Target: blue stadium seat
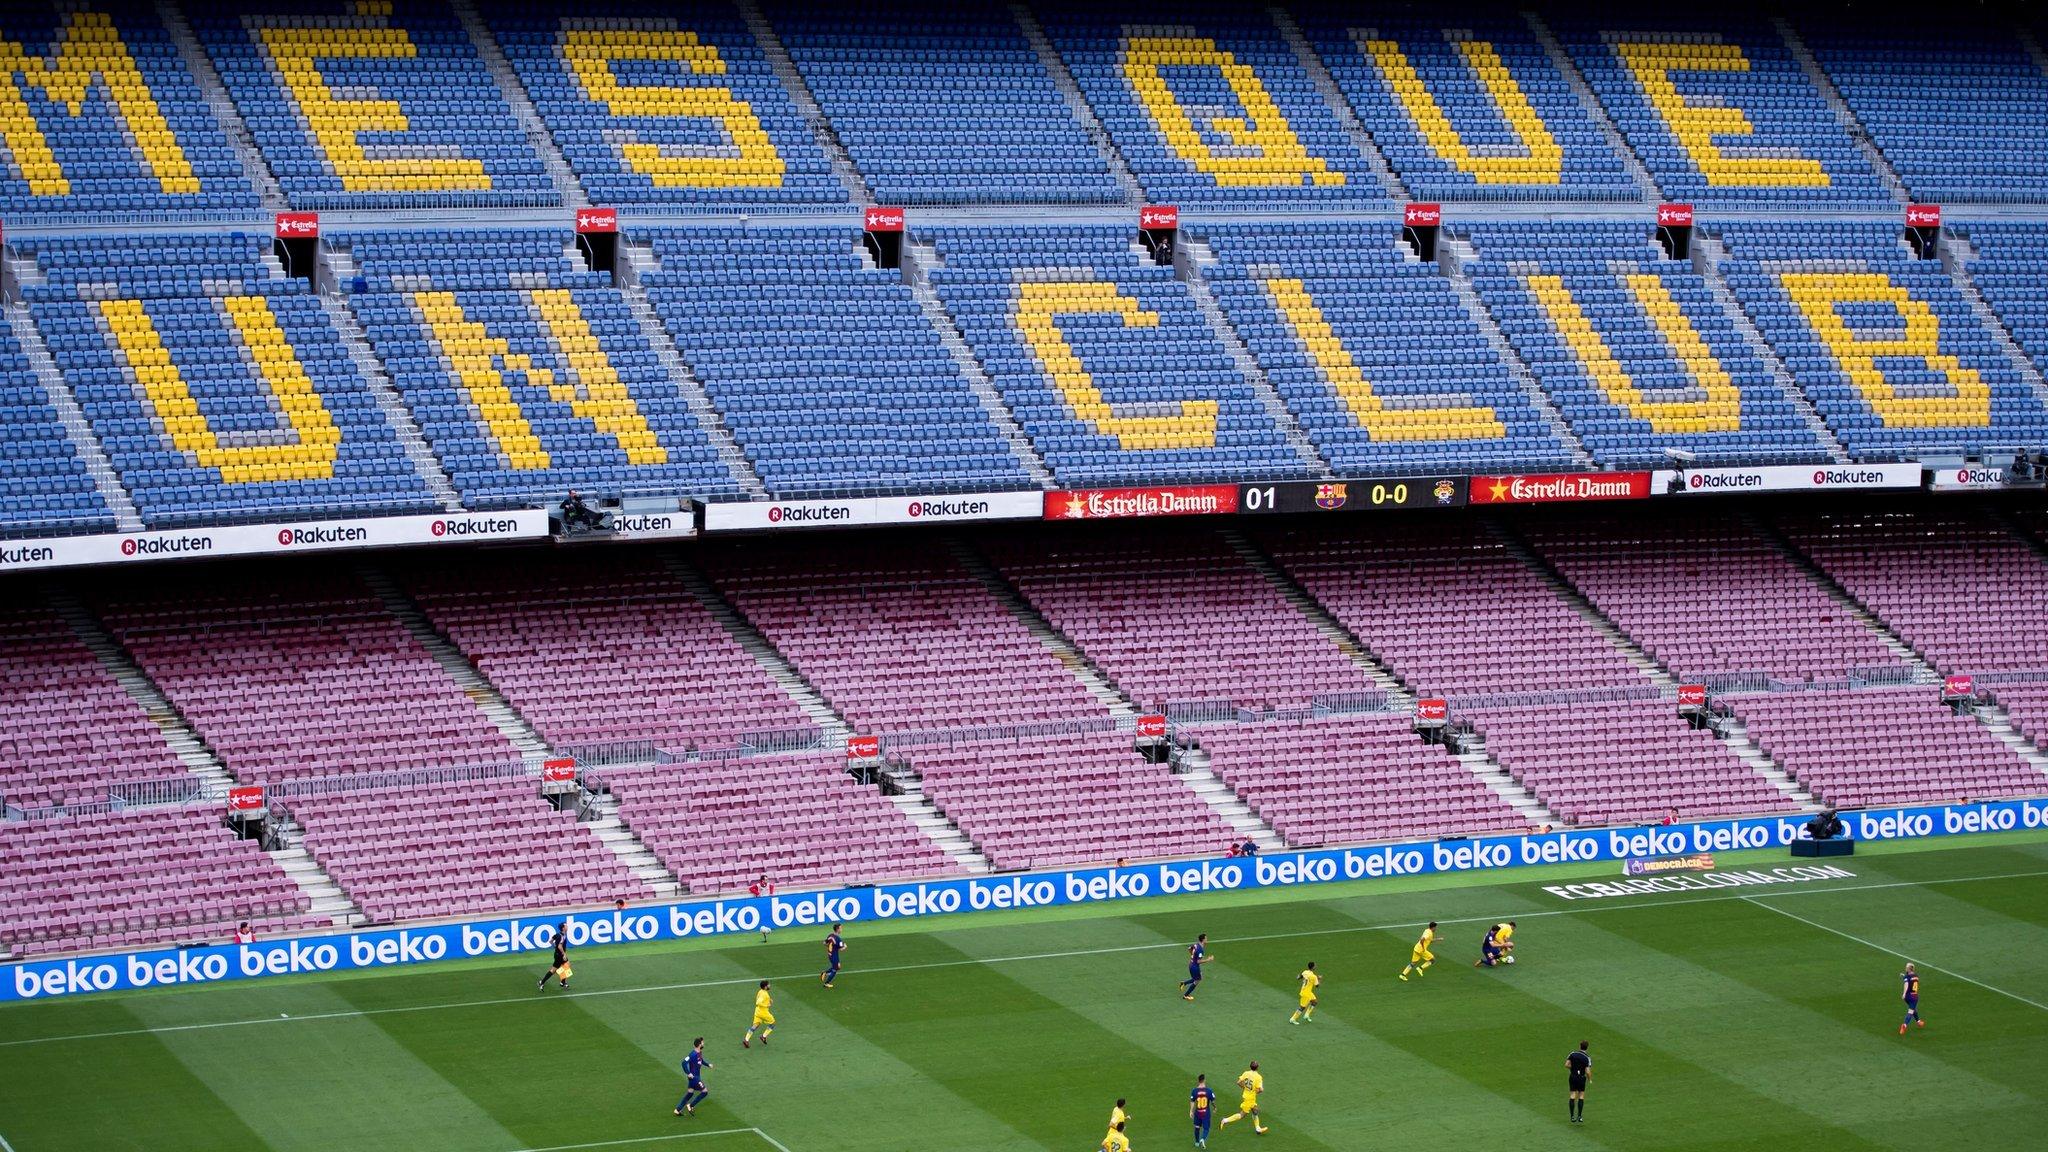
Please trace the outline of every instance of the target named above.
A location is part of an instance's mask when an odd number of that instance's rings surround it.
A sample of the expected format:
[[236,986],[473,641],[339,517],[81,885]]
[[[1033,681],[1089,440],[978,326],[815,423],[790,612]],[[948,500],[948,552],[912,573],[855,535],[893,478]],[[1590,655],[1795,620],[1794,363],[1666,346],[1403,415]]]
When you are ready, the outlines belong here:
[[1342,24],[1310,19],[1304,31],[1413,198],[1420,200],[1639,200],[1644,196],[1602,129],[1522,20],[1461,9],[1432,21],[1361,12]]
[[114,520],[6,319],[0,317],[0,537],[111,530]]
[[736,8],[716,0],[605,0],[567,13],[561,6],[517,2],[484,6],[496,38],[586,192],[596,204],[791,208],[848,204],[849,197],[792,97],[779,81]]
[[1944,11],[1940,19],[1918,23],[1909,31],[1893,33],[1876,21],[1851,29],[1825,23],[1803,37],[1865,129],[1916,200],[1940,203],[2041,203],[2048,200],[2048,71],[2015,40],[2009,28],[1974,24],[1966,14]]
[[148,239],[110,238],[16,242],[16,249],[32,256],[46,283],[24,286],[31,316],[145,523],[153,527],[280,519],[311,515],[430,511],[435,505],[325,311],[300,280],[285,279],[269,253],[269,238],[219,234]]
[[1598,464],[1623,468],[1667,465],[1666,449],[1688,450],[1702,463],[1822,463],[1830,457],[1799,408],[1739,331],[1705,279],[1688,264],[1666,259],[1647,225],[1546,223],[1475,225],[1467,231],[1481,259],[1469,268],[1475,288],[1521,359],[1528,365]]
[[1201,232],[1221,261],[1204,272],[1226,314],[1296,418],[1340,477],[1565,468],[1572,462],[1556,431],[1514,381],[1444,276],[1400,245],[1396,224],[1268,224],[1206,226]]
[[894,1],[861,5],[857,18],[822,19],[811,6],[774,13],[778,35],[880,204],[1115,203],[1123,196],[1106,163],[1009,12],[1000,6],[935,13],[928,6]]
[[1897,224],[1818,222],[1734,227],[1725,234],[1731,257],[1724,267],[1730,287],[1845,447],[1862,460],[1910,459],[2048,443],[2048,409],[1980,320],[1967,299],[1938,261],[1911,259]]
[[651,243],[663,266],[644,278],[650,300],[768,489],[783,496],[1020,489],[1031,486],[1028,475],[897,272],[874,268],[863,255],[857,228],[701,229],[656,232]]
[[2048,224],[1972,223],[1963,227],[1977,254],[1968,267],[1970,277],[2014,339],[2040,371],[2048,372]]
[[1320,205],[1384,202],[1387,192],[1270,17],[1258,8],[1174,4],[1169,15],[1151,16],[1119,7],[1110,10],[1065,1],[1036,6],[1047,33],[1121,153],[1155,202],[1188,206],[1255,206],[1299,209]]
[[0,86],[18,96],[21,105],[0,115],[0,216],[18,222],[25,218],[56,217],[77,224],[97,216],[130,218],[167,213],[215,213],[254,209],[258,202],[234,152],[152,6],[122,0],[85,6],[25,0],[0,7]]
[[454,246],[406,233],[358,233],[346,238],[367,290],[351,296],[351,305],[467,507],[528,506],[560,497],[568,488],[603,496],[670,495],[697,498],[737,494],[737,483],[608,273],[588,272],[569,252],[560,233],[501,232],[463,233]]
[[1555,32],[1667,199],[1704,205],[1767,204],[1807,207],[1870,207],[1895,204],[1859,147],[1777,32],[1764,22],[1720,14],[1692,18],[1645,10],[1600,19],[1552,14]]
[[933,284],[1020,423],[1059,480],[1067,485],[1304,478],[1310,465],[1295,452],[1173,271],[1136,252],[1135,231],[1101,226],[1047,229],[939,230],[929,237],[943,266],[931,272]]
[[341,7],[318,0],[268,0],[250,16],[239,10],[193,13],[194,32],[206,48],[290,204],[299,209],[545,206],[560,203],[559,194],[470,37],[447,7],[436,0],[364,0]]

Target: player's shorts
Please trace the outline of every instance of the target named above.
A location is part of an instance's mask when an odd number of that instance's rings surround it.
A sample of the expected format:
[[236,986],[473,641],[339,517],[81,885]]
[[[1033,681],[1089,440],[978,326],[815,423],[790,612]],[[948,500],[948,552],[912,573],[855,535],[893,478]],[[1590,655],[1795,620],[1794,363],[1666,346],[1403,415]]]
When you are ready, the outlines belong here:
[[1203,976],[1200,965],[1194,965],[1189,968],[1188,978],[1190,982],[1199,983]]
[[1258,1096],[1253,1093],[1245,1093],[1241,1099],[1240,1111],[1246,1113],[1256,1112],[1258,1106]]
[[1503,949],[1496,945],[1490,945],[1482,944],[1482,952],[1485,959],[1490,962],[1498,960],[1503,954]]
[[1299,1007],[1306,1008],[1313,1006],[1317,1003],[1317,998],[1311,994],[1304,994],[1299,997]]
[[704,1091],[704,1085],[700,1077],[691,1077],[688,1081],[688,1089],[693,1092]]
[[1904,998],[1904,1002],[1909,1009],[1917,1010],[1918,999],[1917,996],[1909,996]]
[[1568,1076],[1569,1084],[1569,1091],[1576,1092],[1581,1092],[1585,1091],[1587,1081],[1585,1075],[1575,1073]]
[[1433,953],[1427,950],[1417,948],[1411,950],[1411,964],[1429,961],[1433,961]]
[[751,1024],[755,1027],[772,1026],[776,1023],[772,1013],[763,1011],[756,1011]]

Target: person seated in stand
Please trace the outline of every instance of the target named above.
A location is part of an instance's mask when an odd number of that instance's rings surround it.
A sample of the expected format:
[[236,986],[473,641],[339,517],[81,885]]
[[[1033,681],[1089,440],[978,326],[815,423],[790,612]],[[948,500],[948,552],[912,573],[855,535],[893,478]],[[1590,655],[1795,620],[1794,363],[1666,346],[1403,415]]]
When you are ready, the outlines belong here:
[[564,529],[572,532],[580,528],[596,530],[607,527],[607,517],[587,504],[576,490],[571,490],[559,505]]

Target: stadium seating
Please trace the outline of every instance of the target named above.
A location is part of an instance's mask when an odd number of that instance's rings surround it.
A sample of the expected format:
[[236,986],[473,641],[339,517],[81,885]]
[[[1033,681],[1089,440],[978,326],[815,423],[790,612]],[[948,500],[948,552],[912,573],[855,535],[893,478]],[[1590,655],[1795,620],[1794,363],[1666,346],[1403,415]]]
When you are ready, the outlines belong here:
[[[784,496],[919,491],[1018,489],[1031,486],[1029,477],[897,272],[874,268],[853,228],[655,232],[651,243],[661,267],[642,276],[650,301],[770,493]],[[762,356],[763,342],[773,343],[775,356]]]
[[1482,259],[1469,269],[1475,287],[1521,359],[1531,369],[1599,465],[1620,468],[1666,466],[1666,449],[1685,449],[1702,463],[1826,463],[1828,453],[1699,274],[1688,264],[1665,259],[1648,225],[1574,224],[1480,224],[1468,230]]
[[0,610],[0,804],[20,810],[107,802],[110,785],[184,781],[190,779],[158,729],[65,622],[40,607],[17,603]]
[[558,204],[561,197],[471,38],[441,0],[362,0],[342,7],[316,0],[267,0],[253,13],[194,11],[192,25],[289,202],[298,209],[343,209],[534,206]]
[[1099,119],[1154,202],[1184,206],[1281,206],[1294,208],[1385,200],[1386,192],[1342,124],[1265,11],[1212,4],[1124,5],[1108,10],[1064,0],[1032,6]]
[[1129,230],[1092,228],[943,230],[928,236],[938,262],[930,277],[980,361],[1057,479],[1070,485],[1306,477],[1310,466],[1292,447],[1172,270],[1152,263]]
[[1777,547],[1727,514],[1688,515],[1683,522],[1584,518],[1528,526],[1530,538],[1556,569],[1638,645],[1681,680],[1715,686],[1768,680],[1839,680],[1849,675],[1903,679],[1911,672],[1880,638]]
[[1745,724],[1755,743],[1817,797],[1831,806],[1852,807],[1959,801],[2042,794],[2048,775],[2028,765],[1971,716],[1952,712],[1940,703],[1938,686],[1914,686],[1889,689],[1807,691],[1721,698]]
[[[1148,763],[1135,754],[1129,731],[1052,735],[1017,740],[922,746],[910,749],[905,759],[922,780],[923,792],[938,810],[954,822],[998,869],[1043,868],[1075,863],[1219,854],[1242,838],[1194,792],[1176,780],[1166,765]],[[1114,797],[1114,803],[1076,803],[1085,796]]]
[[1124,198],[1109,168],[1010,13],[1001,6],[934,13],[929,7],[894,1],[860,6],[858,19],[823,16],[815,5],[793,3],[770,8],[779,37],[879,203],[892,205],[1002,203],[1033,204],[1110,204]]
[[374,923],[530,909],[589,907],[656,895],[571,812],[556,812],[540,798],[538,777],[522,776],[455,783],[383,785],[372,790],[302,793],[271,800],[304,827],[304,847]]
[[215,234],[144,239],[100,238],[15,243],[16,250],[33,256],[41,282],[22,285],[34,322],[147,526],[174,527],[206,522],[289,519],[312,514],[429,511],[435,505],[327,315],[302,281],[286,279],[263,238]]
[[482,5],[496,38],[566,159],[594,203],[610,205],[787,208],[845,205],[849,197],[791,96],[775,76],[763,51],[733,6],[716,0],[671,3],[654,0],[602,0],[572,11],[528,2]]
[[486,232],[461,236],[457,252],[438,252],[410,234],[357,234],[347,239],[366,291],[351,295],[350,305],[467,507],[486,508],[553,503],[569,488],[605,496],[668,495],[702,497],[735,496],[739,487],[609,274],[587,271],[565,249],[564,236],[533,232]]
[[1874,207],[1894,204],[1858,145],[1776,31],[1762,21],[1720,11],[1701,16],[1635,8],[1607,17],[1553,10],[1545,15],[1578,68],[1668,200],[1709,205],[1760,204],[1807,207]]
[[1200,233],[1220,260],[1203,271],[1221,307],[1301,426],[1341,477],[1461,472],[1490,469],[1564,469],[1572,463],[1556,432],[1514,381],[1445,276],[1401,245],[1394,225],[1265,223],[1203,226]]
[[1884,21],[1859,21],[1853,28],[1836,21],[1805,21],[1801,35],[1873,142],[1916,200],[1945,204],[2001,202],[2040,203],[2048,199],[2048,75],[2006,27],[1975,21],[1962,9],[1904,31]]
[[89,5],[17,0],[0,9],[0,142],[11,162],[0,166],[0,216],[12,223],[44,217],[73,224],[98,219],[136,219],[170,213],[210,215],[255,209],[258,201],[230,144],[152,5],[138,0],[97,0]]
[[261,937],[332,928],[329,918],[309,915],[310,900],[254,840],[237,839],[224,824],[217,801],[200,808],[161,806],[85,816],[0,822],[0,954],[31,955],[181,943],[223,943],[244,920]]
[[595,779],[619,801],[619,817],[694,895],[738,892],[763,873],[783,889],[953,874],[960,868],[873,787],[858,784],[846,772],[845,753],[836,750],[603,769]]
[[1923,658],[1943,673],[1973,674],[2048,671],[2048,560],[1980,514],[1959,508],[1952,511],[1814,514],[1779,518],[1787,537]]
[[2019,682],[2006,682],[1988,686],[1982,693],[2006,712],[2016,731],[2048,753],[2048,679]]
[[23,352],[7,320],[0,317],[0,537],[111,529],[114,520],[50,399]]
[[2048,443],[2048,410],[1938,262],[1911,259],[1897,227],[1881,224],[1836,222],[1745,226],[1725,233],[1731,257],[1723,266],[1730,287],[1840,441],[1859,460],[1884,460]]
[[1303,21],[1318,53],[1413,199],[1443,201],[1640,200],[1644,195],[1606,135],[1524,21],[1516,16],[1461,7],[1425,20],[1383,9],[1348,13],[1343,24],[1314,19]]
[[101,589],[98,611],[103,621],[233,774],[247,782],[510,763],[519,754],[409,632],[367,590],[345,575],[307,572],[269,582],[262,593],[209,584],[202,575],[155,581],[151,586]]
[[1181,737],[1192,740],[1211,756],[1211,769],[1261,818],[1294,847],[1531,830],[1529,825],[1490,788],[1440,746],[1420,742],[1406,713],[1370,713],[1323,718],[1307,723],[1203,725],[1178,729]]
[[1460,698],[1518,695],[1559,690],[1641,691],[1650,684],[1615,647],[1500,541],[1469,520],[1418,525],[1377,525],[1369,537],[1310,527],[1264,533],[1258,538],[1291,576],[1394,673],[1420,695]]
[[1487,753],[1564,820],[1579,824],[1649,823],[1674,812],[1683,819],[1752,815],[1791,808],[1790,800],[1771,783],[1737,759],[1711,732],[1686,725],[1670,698],[1576,701],[1457,709],[1456,714],[1484,734]]
[[788,554],[772,546],[702,554],[701,561],[727,597],[859,733],[885,735],[927,730],[1105,719],[1109,713],[1011,611],[943,551],[927,547],[905,554],[882,545],[849,543],[835,548],[829,571],[788,565]]
[[1317,633],[1307,618],[1294,611],[1275,588],[1214,536],[1181,532],[1133,534],[1121,531],[1112,536],[993,542],[991,553],[1013,585],[1079,650],[1146,711],[1171,711],[1175,705],[1220,704],[1257,709],[1307,707],[1317,696],[1375,693],[1374,684],[1330,639]]
[[423,567],[409,574],[408,587],[437,629],[450,638],[549,744],[559,750],[637,743],[676,750],[733,748],[748,735],[817,731],[792,698],[727,634],[721,624],[656,561],[637,552],[607,559],[598,572],[585,559],[531,560],[481,576],[468,565]]
[[2037,224],[1979,223],[1961,226],[1975,250],[1975,258],[1968,263],[1969,277],[2021,349],[2029,356],[2037,371],[2048,371],[2048,226]]

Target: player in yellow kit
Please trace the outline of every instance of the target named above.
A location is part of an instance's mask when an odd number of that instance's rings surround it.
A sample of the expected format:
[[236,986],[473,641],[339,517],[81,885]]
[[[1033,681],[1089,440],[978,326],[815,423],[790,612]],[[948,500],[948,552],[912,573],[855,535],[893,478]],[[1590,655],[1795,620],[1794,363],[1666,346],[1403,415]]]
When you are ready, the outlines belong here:
[[1127,1100],[1123,1098],[1119,1098],[1113,1107],[1109,1120],[1109,1129],[1112,1133],[1128,1122],[1129,1118],[1126,1110]]
[[1131,1152],[1131,1144],[1124,1131],[1125,1126],[1123,1122],[1118,1122],[1108,1132],[1100,1146],[1100,1152]]
[[1259,1110],[1259,1097],[1263,1090],[1263,1080],[1257,1061],[1252,1061],[1246,1071],[1240,1075],[1237,1082],[1243,1093],[1239,1111],[1222,1119],[1222,1124],[1226,1126],[1247,1116],[1253,1120],[1255,1133],[1264,1134],[1269,1130],[1263,1125]]
[[771,982],[762,980],[757,991],[752,1022],[743,1039],[743,1048],[749,1048],[757,1030],[765,1048],[775,1025],[775,1019],[772,1013],[772,998],[769,990]]
[[1418,975],[1422,975],[1434,960],[1432,947],[1437,938],[1437,922],[1431,920],[1412,949],[1410,962],[1402,971],[1398,977],[1403,981],[1407,981],[1411,971]]
[[1290,1023],[1298,1024],[1305,1019],[1312,1022],[1312,1014],[1318,1003],[1318,993],[1321,977],[1316,973],[1314,962],[1310,962],[1300,974],[1300,982],[1297,1009],[1290,1018]]

